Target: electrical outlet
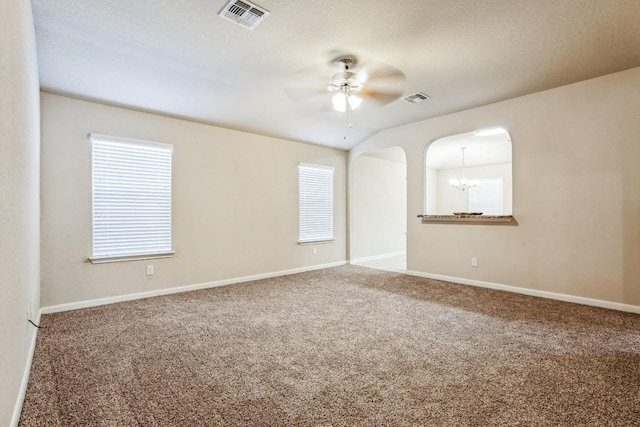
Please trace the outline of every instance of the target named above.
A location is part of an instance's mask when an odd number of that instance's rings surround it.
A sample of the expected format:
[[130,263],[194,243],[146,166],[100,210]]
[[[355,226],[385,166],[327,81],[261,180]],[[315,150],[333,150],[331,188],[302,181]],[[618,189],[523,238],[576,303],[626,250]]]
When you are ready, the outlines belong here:
[[314,247],[312,249],[312,255],[317,255],[317,249],[318,248]]
[[147,265],[146,268],[146,275],[153,275],[154,273],[154,265]]
[[474,267],[478,267],[478,259],[474,257],[472,258],[471,259],[471,266]]

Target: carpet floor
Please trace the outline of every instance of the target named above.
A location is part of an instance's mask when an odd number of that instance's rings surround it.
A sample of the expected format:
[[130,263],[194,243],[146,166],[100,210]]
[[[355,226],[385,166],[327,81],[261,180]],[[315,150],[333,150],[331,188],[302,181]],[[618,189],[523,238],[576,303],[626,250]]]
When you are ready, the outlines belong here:
[[20,426],[531,426],[640,426],[640,315],[626,313],[421,278],[355,266],[346,266],[282,277],[43,316],[21,418]]

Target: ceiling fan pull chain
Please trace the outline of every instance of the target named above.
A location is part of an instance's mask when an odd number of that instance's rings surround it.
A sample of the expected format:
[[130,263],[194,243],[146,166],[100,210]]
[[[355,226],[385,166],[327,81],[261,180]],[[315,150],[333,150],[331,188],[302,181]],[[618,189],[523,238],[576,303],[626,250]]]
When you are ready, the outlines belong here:
[[349,100],[347,91],[346,90],[344,94],[345,96],[345,104],[347,115],[347,122],[348,126],[346,131],[345,133],[344,140],[347,140],[347,135],[346,135],[352,127],[352,123],[351,119],[352,109]]
[[[346,107],[348,120],[348,129],[352,128],[352,110],[351,103],[349,98],[351,94],[350,92],[350,88],[347,86],[345,86],[344,91]],[[346,66],[346,69],[348,69],[348,66]]]

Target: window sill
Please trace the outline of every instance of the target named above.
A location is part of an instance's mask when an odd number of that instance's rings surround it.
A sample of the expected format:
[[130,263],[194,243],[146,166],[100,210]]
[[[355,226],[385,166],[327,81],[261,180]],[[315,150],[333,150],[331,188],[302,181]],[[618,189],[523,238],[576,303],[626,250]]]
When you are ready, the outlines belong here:
[[422,224],[439,223],[458,224],[462,223],[471,224],[481,224],[504,225],[517,225],[517,222],[512,215],[418,215],[422,220]]
[[298,245],[302,246],[305,245],[325,244],[334,242],[335,240],[335,238],[331,238],[333,239],[327,239],[312,241],[298,241]]
[[167,253],[150,254],[146,254],[126,256],[97,257],[89,257],[88,261],[94,264],[96,264],[122,262],[153,259],[168,258],[172,257],[176,252],[165,252]]

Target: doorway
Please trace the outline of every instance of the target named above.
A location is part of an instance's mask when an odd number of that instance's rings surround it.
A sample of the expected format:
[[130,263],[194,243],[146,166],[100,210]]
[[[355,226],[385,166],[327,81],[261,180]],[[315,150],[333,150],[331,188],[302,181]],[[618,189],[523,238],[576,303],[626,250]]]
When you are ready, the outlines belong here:
[[384,150],[367,152],[358,156],[352,163],[352,177],[353,181],[351,202],[351,264],[393,271],[406,271],[407,196],[406,170],[406,157],[403,149],[398,146]]

